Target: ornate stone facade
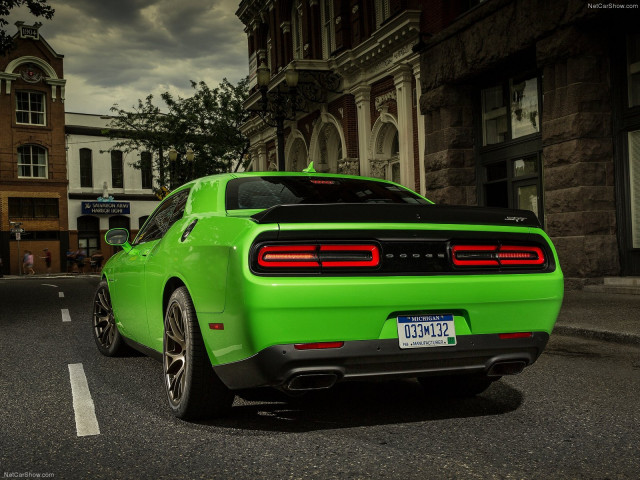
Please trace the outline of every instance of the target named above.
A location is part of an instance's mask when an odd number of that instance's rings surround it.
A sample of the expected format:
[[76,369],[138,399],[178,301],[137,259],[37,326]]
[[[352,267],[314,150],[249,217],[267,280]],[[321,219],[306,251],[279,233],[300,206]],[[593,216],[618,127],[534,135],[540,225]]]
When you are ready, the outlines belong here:
[[[422,93],[420,103],[426,126],[425,178],[428,196],[439,203],[474,205],[488,201],[481,190],[487,186],[487,162],[496,156],[502,145],[483,146],[483,107],[480,96],[483,89],[522,73],[539,78],[539,95],[544,98],[539,132],[524,139],[505,142],[503,150],[516,158],[524,141],[537,146],[541,169],[538,173],[544,226],[556,245],[568,286],[578,287],[604,276],[635,273],[629,259],[633,250],[626,244],[621,205],[630,203],[620,187],[628,181],[613,167],[627,161],[615,151],[615,146],[627,133],[616,129],[616,110],[624,110],[616,96],[611,72],[623,68],[625,59],[613,59],[610,52],[625,49],[625,36],[634,32],[634,21],[624,16],[630,15],[638,20],[638,13],[600,11],[579,0],[543,3],[535,0],[495,0],[481,5],[422,44],[421,69]],[[610,28],[602,25],[616,26],[620,33],[612,36]]]

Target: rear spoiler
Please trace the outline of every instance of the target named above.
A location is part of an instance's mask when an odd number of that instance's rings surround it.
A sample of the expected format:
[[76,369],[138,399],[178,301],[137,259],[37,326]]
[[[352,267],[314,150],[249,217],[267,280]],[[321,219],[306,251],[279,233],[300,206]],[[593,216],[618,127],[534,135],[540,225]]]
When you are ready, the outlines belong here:
[[542,227],[533,211],[499,208],[460,206],[423,205],[403,204],[370,204],[343,203],[341,204],[299,204],[274,206],[250,217],[259,224],[278,223],[411,223],[488,225]]

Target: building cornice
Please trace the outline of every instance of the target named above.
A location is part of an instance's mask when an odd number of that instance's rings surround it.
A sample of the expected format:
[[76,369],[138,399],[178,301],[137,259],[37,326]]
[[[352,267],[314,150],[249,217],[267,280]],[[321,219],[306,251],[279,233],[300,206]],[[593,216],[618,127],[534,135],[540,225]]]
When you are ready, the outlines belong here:
[[338,73],[347,79],[364,72],[369,76],[373,76],[385,71],[399,62],[415,55],[411,48],[418,43],[420,35],[420,26],[421,10],[405,10],[379,28],[366,40],[352,49],[343,52],[330,62],[330,66]]

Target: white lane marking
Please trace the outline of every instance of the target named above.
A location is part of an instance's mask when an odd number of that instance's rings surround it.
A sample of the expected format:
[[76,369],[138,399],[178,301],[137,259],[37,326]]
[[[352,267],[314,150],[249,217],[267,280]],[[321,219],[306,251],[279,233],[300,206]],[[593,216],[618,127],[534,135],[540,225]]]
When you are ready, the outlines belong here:
[[61,309],[62,318],[62,322],[71,322],[71,318],[68,309]]
[[58,288],[58,286],[57,285],[49,284],[41,284],[44,286],[48,286]]
[[60,291],[59,294],[59,298],[64,298],[64,292]]
[[68,365],[70,377],[77,434],[77,436],[87,436],[101,434],[95,412],[95,406],[91,396],[82,363]]

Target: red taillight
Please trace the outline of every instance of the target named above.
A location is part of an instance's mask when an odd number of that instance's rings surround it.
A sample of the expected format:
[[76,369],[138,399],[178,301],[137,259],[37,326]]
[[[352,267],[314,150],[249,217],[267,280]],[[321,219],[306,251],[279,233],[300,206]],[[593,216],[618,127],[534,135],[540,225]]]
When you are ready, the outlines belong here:
[[471,266],[542,266],[545,262],[545,258],[543,250],[539,247],[535,246],[493,245],[456,245],[452,247],[452,260],[454,265],[462,267]]
[[544,264],[545,260],[544,254],[541,248],[536,246],[512,246],[502,245],[498,253],[498,257],[502,265],[540,265]]
[[320,342],[300,344],[295,344],[294,347],[297,350],[323,349],[339,348],[343,346],[344,342],[341,341],[337,342]]
[[295,267],[299,268],[312,267],[320,267],[317,254],[317,247],[314,245],[296,245],[294,246],[266,246],[261,248],[258,254],[258,264],[263,267]]
[[499,264],[495,254],[498,247],[497,245],[457,245],[452,247],[452,257],[454,265],[459,266],[499,266]]
[[519,332],[515,333],[505,333],[499,334],[499,338],[502,339],[510,339],[525,338],[529,338],[533,336],[533,332]]
[[290,245],[264,246],[259,249],[257,256],[258,266],[265,268],[337,268],[341,267],[360,268],[367,268],[379,266],[380,256],[379,248],[375,245],[339,245],[328,244],[324,245]]
[[320,245],[321,259],[322,267],[374,267],[378,265],[380,260],[378,247],[374,245]]

